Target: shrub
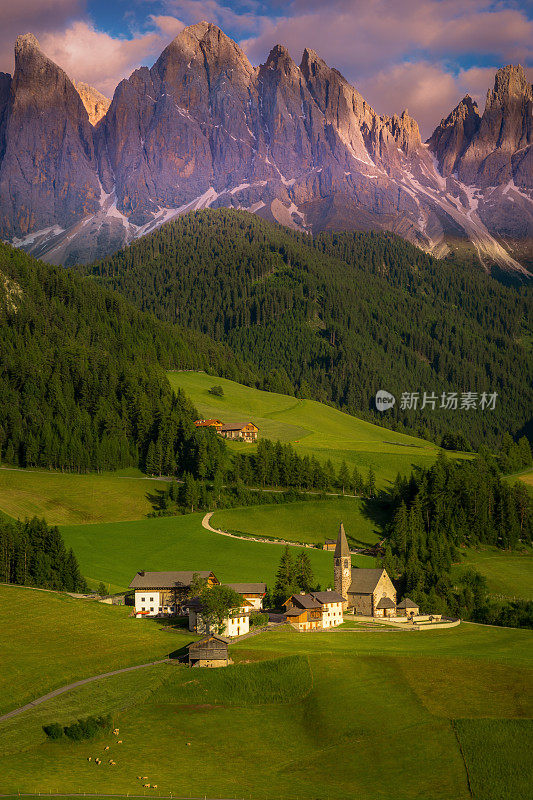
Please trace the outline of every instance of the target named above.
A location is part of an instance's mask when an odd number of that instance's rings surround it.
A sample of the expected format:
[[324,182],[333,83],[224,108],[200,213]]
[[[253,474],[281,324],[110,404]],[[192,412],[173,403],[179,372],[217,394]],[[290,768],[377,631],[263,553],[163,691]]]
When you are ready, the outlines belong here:
[[63,727],[58,723],[51,723],[51,724],[43,726],[43,730],[47,737],[53,740],[59,739],[63,737]]
[[256,612],[252,612],[249,618],[250,626],[255,627],[261,627],[266,626],[269,620],[268,614],[264,613]]
[[211,387],[210,387],[208,391],[210,394],[221,397],[225,395],[224,394],[223,387],[219,385],[215,385]]
[[81,718],[69,725],[63,727],[57,723],[53,723],[42,727],[45,733],[50,739],[59,739],[65,736],[74,741],[80,741],[83,739],[90,739],[95,737],[102,733],[109,732],[112,728],[112,719],[111,715],[103,715],[99,716],[90,716],[85,718]]

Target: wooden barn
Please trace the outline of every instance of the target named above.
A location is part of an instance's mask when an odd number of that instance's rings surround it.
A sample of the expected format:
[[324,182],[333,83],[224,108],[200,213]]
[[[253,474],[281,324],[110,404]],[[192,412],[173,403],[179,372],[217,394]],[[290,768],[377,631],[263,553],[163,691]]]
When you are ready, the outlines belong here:
[[231,663],[228,650],[228,641],[223,637],[212,634],[188,646],[188,662],[190,667],[204,667],[213,668],[226,666]]

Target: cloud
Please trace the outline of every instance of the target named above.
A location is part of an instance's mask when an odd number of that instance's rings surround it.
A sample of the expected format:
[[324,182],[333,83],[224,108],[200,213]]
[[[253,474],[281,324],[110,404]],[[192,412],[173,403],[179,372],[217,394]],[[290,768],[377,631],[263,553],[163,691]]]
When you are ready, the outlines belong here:
[[363,80],[358,88],[373,106],[378,113],[391,115],[395,112],[399,114],[407,107],[410,115],[416,119],[420,127],[423,138],[427,138],[443,116],[447,114],[459,101],[464,94],[456,78],[437,65],[425,62],[417,62],[400,64],[377,73]]
[[[442,116],[447,114],[467,91],[481,101],[492,82],[495,70],[503,63],[531,63],[533,59],[533,21],[513,2],[481,0],[410,0],[331,0],[327,5],[321,0],[293,0],[279,9],[282,16],[261,23],[259,33],[240,42],[252,63],[260,63],[276,42],[285,45],[298,63],[304,47],[311,47],[331,66],[339,69],[344,75],[380,113],[396,113],[406,106],[420,124],[423,136],[429,135]],[[463,61],[495,66],[463,68]]]
[[14,66],[14,43],[17,36],[29,32],[39,35],[64,28],[71,21],[82,15],[85,5],[84,0],[17,0],[2,8],[0,23],[0,70],[12,74]]
[[247,33],[257,34],[270,20],[268,16],[261,14],[261,5],[254,0],[230,0],[233,9],[217,0],[164,0],[165,9],[185,20],[187,24],[194,24],[201,21],[213,22],[221,27],[228,35],[241,36]]
[[108,96],[112,95],[117,84],[147,59],[156,58],[165,47],[183,27],[182,23],[167,16],[150,18],[156,29],[142,34],[138,34],[129,39],[116,38],[96,29],[93,25],[81,20],[76,21],[65,30],[46,34],[39,40],[45,54],[65,70],[70,77],[77,81],[82,80],[92,85]]

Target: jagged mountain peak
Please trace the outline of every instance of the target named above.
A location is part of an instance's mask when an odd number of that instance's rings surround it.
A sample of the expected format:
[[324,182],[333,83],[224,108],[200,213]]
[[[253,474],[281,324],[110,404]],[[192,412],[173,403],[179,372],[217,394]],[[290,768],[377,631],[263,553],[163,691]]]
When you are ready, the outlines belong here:
[[298,67],[292,58],[288,49],[286,46],[277,43],[271,50],[264,65],[266,68],[283,69],[290,72]]
[[496,72],[493,89],[489,89],[487,96],[487,103],[488,105],[495,101],[503,102],[509,99],[532,99],[532,86],[527,80],[524,69],[521,65],[508,65],[501,68]]
[[[106,114],[107,99],[85,84],[74,85],[67,75],[44,55],[32,34],[17,39],[15,77],[0,78],[0,235],[58,263],[84,262],[108,253],[179,214],[198,208],[228,206],[247,209],[300,230],[389,229],[438,254],[446,252],[447,242],[462,237],[474,241],[479,255],[518,272],[520,266],[492,235],[493,229],[507,241],[533,239],[531,144],[531,88],[519,66],[500,69],[482,118],[468,94],[440,124],[424,147],[417,124],[406,108],[400,115],[380,116],[342,75],[310,48],[304,49],[299,67],[283,44],[273,47],[264,64],[254,69],[242,49],[215,24],[204,21],[180,30],[151,68],[141,67],[119,84]],[[492,192],[486,203],[483,194],[487,185]]]
[[19,55],[25,51],[32,49],[36,49],[42,52],[40,46],[39,42],[35,35],[31,33],[26,33],[18,36],[15,42],[15,56]]

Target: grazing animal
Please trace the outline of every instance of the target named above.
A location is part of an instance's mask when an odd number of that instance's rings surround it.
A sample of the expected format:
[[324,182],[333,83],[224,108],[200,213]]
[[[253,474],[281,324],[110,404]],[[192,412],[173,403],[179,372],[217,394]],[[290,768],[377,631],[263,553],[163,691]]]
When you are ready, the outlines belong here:
[[151,788],[151,786],[148,782],[147,784],[144,784],[144,788]]
[[189,742],[188,741],[187,746],[191,746],[191,743]]
[[158,787],[158,785],[153,785],[153,787],[151,788],[157,789]]
[[110,749],[109,746],[105,746],[104,750],[107,751]]
[[140,779],[143,780],[147,780],[147,776],[144,776]]
[[90,762],[93,760],[91,759],[93,758],[89,757],[86,759]]
[[118,740],[117,743],[118,744],[122,744],[122,740]]

